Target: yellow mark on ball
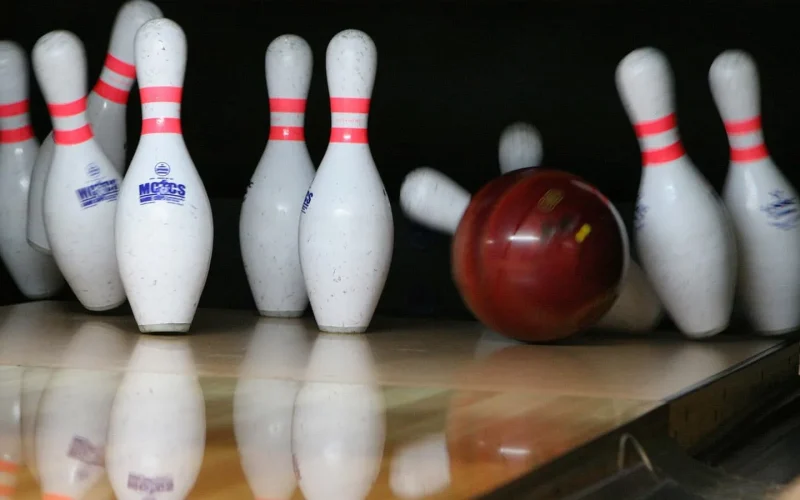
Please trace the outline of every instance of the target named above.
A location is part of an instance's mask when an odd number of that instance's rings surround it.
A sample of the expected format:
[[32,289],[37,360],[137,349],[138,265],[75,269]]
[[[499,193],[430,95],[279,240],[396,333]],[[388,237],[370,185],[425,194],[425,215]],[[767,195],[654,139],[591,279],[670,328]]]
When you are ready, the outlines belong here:
[[588,224],[584,224],[578,231],[575,236],[575,240],[580,243],[582,243],[590,233],[591,231],[591,226]]
[[556,189],[550,189],[540,198],[537,204],[538,209],[544,212],[550,212],[564,199],[564,194],[562,190]]

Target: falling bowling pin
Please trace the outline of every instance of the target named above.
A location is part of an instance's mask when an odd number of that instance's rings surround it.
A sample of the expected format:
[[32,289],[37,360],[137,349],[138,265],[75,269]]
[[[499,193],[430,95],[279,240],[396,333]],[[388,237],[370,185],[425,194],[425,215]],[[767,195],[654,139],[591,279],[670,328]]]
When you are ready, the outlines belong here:
[[256,305],[261,315],[276,317],[294,317],[302,315],[309,303],[299,257],[298,236],[301,205],[297,200],[302,200],[314,177],[315,171],[304,139],[304,115],[312,73],[312,52],[307,42],[296,35],[283,35],[274,40],[267,48],[265,61],[267,86],[270,97],[271,125],[268,143],[252,177],[241,211],[240,222],[240,243],[245,270]]
[[[401,187],[400,198],[401,206],[405,214],[411,219],[434,230],[454,235],[461,219],[469,204],[471,196],[469,192],[439,171],[428,167],[422,167],[414,170],[407,175]],[[620,297],[597,325],[601,327],[627,331],[647,331],[660,319],[661,309],[657,298],[651,295],[649,283],[642,281],[641,272],[631,259],[624,281]]]
[[367,132],[368,111],[376,73],[377,51],[372,39],[358,29],[339,32],[327,47],[326,65],[332,115],[330,143],[302,205],[299,232],[299,245],[301,264],[310,301],[318,327],[325,332],[362,332],[367,329],[379,300],[389,271],[393,249],[393,222],[390,204],[369,147]]
[[498,147],[498,157],[500,169],[503,174],[523,168],[539,166],[542,160],[543,152],[542,142],[540,133],[533,125],[523,122],[515,122],[505,128],[501,134]]
[[619,63],[616,73],[616,81],[623,105],[635,129],[642,154],[643,170],[636,211],[635,238],[641,263],[656,292],[678,328],[688,337],[699,338],[712,336],[726,329],[730,321],[736,280],[737,255],[734,236],[727,212],[722,202],[685,153],[678,132],[675,115],[672,76],[668,61],[661,52],[653,48],[641,48],[630,53]]
[[185,332],[189,330],[208,274],[213,245],[213,223],[210,203],[203,184],[185,145],[181,130],[180,107],[186,63],[187,47],[184,31],[173,21],[165,18],[149,21],[138,31],[135,44],[135,58],[142,105],[142,133],[140,141],[120,191],[116,236],[120,273],[137,323],[141,332]]
[[712,94],[725,125],[730,145],[730,164],[723,192],[723,198],[730,214],[738,240],[739,264],[737,289],[746,313],[755,329],[761,333],[778,334],[794,330],[800,325],[800,217],[797,191],[772,160],[765,145],[761,126],[760,91],[757,67],[750,55],[739,50],[730,50],[722,53],[714,61],[710,69],[709,78]]
[[52,296],[63,288],[64,280],[53,258],[37,251],[28,244],[26,233],[27,211],[31,173],[39,148],[38,141],[30,124],[28,92],[29,69],[25,52],[18,44],[7,41],[0,41],[0,257],[19,290],[29,299],[40,299]]
[[[127,147],[126,114],[128,97],[135,78],[135,69],[133,63],[133,53],[134,37],[140,26],[150,19],[162,17],[160,9],[151,2],[144,0],[132,0],[122,5],[118,12],[113,29],[104,65],[97,81],[87,100],[87,116],[95,135],[95,140],[121,176],[125,172]],[[51,132],[44,141],[34,164],[31,180],[26,233],[30,245],[43,253],[50,254],[51,250],[45,229],[43,209],[44,190],[51,166],[54,148],[53,133]]]
[[96,142],[86,114],[86,60],[83,44],[73,33],[66,31],[53,31],[41,37],[33,48],[33,64],[35,73],[51,115],[54,133],[54,155],[44,195],[44,209],[45,225],[55,261],[78,299],[88,310],[101,311],[114,308],[125,302],[125,295],[119,275],[114,242],[114,220],[121,177]]

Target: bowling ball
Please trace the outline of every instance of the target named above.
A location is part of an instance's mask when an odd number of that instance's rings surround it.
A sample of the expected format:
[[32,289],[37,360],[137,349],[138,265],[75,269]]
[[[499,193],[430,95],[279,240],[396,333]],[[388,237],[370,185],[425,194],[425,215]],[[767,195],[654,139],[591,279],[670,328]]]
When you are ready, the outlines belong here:
[[628,261],[628,241],[625,229],[616,211],[598,190],[579,177],[566,172],[538,167],[509,172],[490,182],[474,195],[460,222],[452,243],[452,271],[454,280],[464,301],[472,312],[483,324],[505,336],[526,342],[543,342],[561,339],[591,326],[609,310],[618,296]]

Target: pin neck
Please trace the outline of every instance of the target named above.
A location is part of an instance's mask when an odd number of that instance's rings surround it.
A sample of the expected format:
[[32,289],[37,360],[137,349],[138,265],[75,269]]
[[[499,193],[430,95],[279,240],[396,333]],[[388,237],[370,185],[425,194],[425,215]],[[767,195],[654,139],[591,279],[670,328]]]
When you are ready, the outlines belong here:
[[48,107],[53,123],[53,138],[55,143],[61,145],[76,145],[81,144],[93,138],[93,132],[87,120],[86,113],[87,101],[86,96],[74,101],[65,103],[49,103]]
[[140,88],[140,98],[142,105],[142,135],[155,134],[181,134],[180,109],[182,94],[182,87],[172,86],[152,86]]
[[332,124],[330,142],[335,143],[368,144],[367,126],[370,103],[370,98],[330,97],[330,103],[332,116],[331,120]]
[[7,104],[0,104],[0,144],[10,144],[22,142],[29,140],[35,137],[33,129],[30,124],[29,111],[29,102],[27,99],[16,102]]
[[643,121],[634,124],[634,129],[638,138],[642,155],[642,163],[644,167],[661,165],[678,159],[686,154],[678,135],[676,118],[674,112],[656,119]]
[[135,79],[135,66],[119,59],[109,53],[106,58],[101,74],[93,90],[95,94],[111,102],[122,105],[126,105],[128,100],[130,90]]
[[270,126],[269,141],[304,141],[304,121],[306,106],[306,99],[302,98],[270,98],[269,102],[270,116]]
[[731,162],[740,163],[748,163],[763,160],[768,158],[769,154],[764,143],[761,121],[761,115],[741,120],[726,120],[724,123],[730,145],[730,158]]

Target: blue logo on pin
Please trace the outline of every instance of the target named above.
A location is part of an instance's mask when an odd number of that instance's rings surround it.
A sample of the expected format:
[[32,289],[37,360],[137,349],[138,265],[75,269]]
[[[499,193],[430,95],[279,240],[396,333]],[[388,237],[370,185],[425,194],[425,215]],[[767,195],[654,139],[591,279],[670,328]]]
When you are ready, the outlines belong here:
[[139,200],[140,205],[162,202],[179,205],[184,205],[186,194],[186,185],[175,182],[170,176],[171,168],[166,162],[160,162],[155,165],[154,170],[155,176],[150,178],[148,182],[139,183]]
[[119,187],[116,179],[104,179],[101,175],[101,169],[96,163],[90,163],[85,167],[85,171],[89,179],[87,185],[79,188],[75,191],[82,209],[86,209],[97,205],[103,202],[117,201]]

